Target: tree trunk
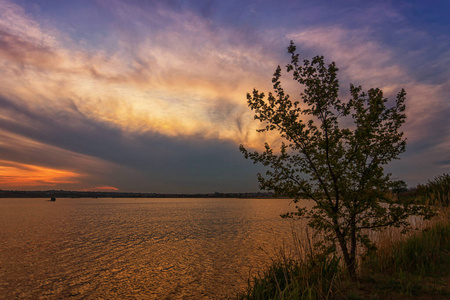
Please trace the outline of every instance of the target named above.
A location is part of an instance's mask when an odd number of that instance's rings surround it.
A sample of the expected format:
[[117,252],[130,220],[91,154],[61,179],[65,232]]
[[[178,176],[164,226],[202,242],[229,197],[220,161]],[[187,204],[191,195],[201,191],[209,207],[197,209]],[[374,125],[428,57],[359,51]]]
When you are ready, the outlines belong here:
[[356,239],[356,226],[352,226],[350,234],[350,250],[347,244],[345,238],[340,231],[339,228],[334,228],[341,248],[348,273],[353,282],[357,280],[356,271],[356,250],[357,246]]
[[356,270],[356,261],[355,257],[350,257],[350,262],[347,266],[347,269],[350,277],[353,282],[357,281]]
[[356,237],[352,232],[351,241],[350,260],[350,264],[348,265],[347,266],[349,274],[352,280],[355,281],[357,280],[356,271]]
[[[338,228],[334,228],[343,254],[344,259],[350,278],[354,281],[358,280],[357,279],[356,275],[355,256],[352,256],[353,248],[350,249],[350,253],[346,242],[346,241],[344,237]],[[353,245],[353,240],[352,243]]]
[[356,271],[356,260],[357,250],[356,229],[356,215],[352,213],[351,220],[351,230],[350,237],[351,241],[350,250],[350,265],[346,267],[348,267],[349,274],[352,280],[355,281],[357,280]]

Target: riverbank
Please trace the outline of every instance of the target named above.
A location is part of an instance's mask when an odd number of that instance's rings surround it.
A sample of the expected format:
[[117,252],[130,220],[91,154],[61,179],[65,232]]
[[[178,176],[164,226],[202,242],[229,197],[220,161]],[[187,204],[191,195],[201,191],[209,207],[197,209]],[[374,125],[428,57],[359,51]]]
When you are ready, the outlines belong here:
[[273,198],[273,193],[265,192],[228,193],[222,193],[218,192],[210,193],[196,193],[190,194],[182,193],[178,194],[160,193],[141,193],[137,192],[99,191],[70,191],[58,190],[36,191],[0,190],[0,198],[48,198],[52,197],[59,198],[231,198],[254,199],[269,199]]
[[447,208],[434,221],[424,224],[421,230],[409,233],[406,237],[394,230],[386,231],[379,238],[377,245],[378,249],[362,256],[359,267],[359,278],[357,282],[351,281],[348,277],[345,269],[337,257],[314,254],[307,245],[298,242],[299,251],[288,252],[283,248],[266,271],[250,279],[248,289],[236,297],[239,299],[448,299],[450,295],[450,225],[450,214]]

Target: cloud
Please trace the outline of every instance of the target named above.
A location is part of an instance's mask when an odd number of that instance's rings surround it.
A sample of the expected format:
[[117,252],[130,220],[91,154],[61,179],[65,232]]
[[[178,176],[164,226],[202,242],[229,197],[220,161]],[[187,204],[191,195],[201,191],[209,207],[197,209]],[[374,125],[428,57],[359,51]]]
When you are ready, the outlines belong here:
[[[171,137],[154,133],[137,133],[131,134],[94,121],[81,114],[66,114],[64,118],[50,118],[21,107],[9,113],[20,117],[20,123],[7,119],[0,119],[0,127],[9,131],[0,131],[0,153],[1,157],[34,165],[51,166],[87,175],[79,179],[78,183],[60,185],[67,189],[75,190],[104,185],[113,186],[123,191],[175,192],[253,191],[257,190],[255,176],[258,169],[248,165],[238,150],[235,143],[218,139],[207,139],[201,136]],[[2,107],[11,107],[4,98]],[[83,126],[71,127],[66,124],[83,124]]]
[[56,42],[53,35],[50,33],[46,33],[41,27],[39,23],[35,21],[27,15],[22,7],[16,4],[9,1],[1,0],[0,3],[1,10],[0,13],[0,27],[4,28],[8,28],[12,35],[16,36],[20,36],[34,44],[39,44],[43,46],[54,46]]
[[[53,137],[54,132],[46,132],[51,135],[48,137],[43,131],[42,135],[36,135],[34,139],[29,138],[34,135],[22,128],[18,128],[13,124],[9,124],[3,121],[0,127],[9,129],[11,131],[0,130],[0,156],[3,162],[2,166],[14,167],[12,168],[4,168],[0,178],[2,182],[2,188],[7,188],[4,186],[18,186],[19,183],[26,187],[32,186],[36,188],[44,189],[53,186],[57,183],[58,187],[70,190],[77,190],[95,184],[101,184],[109,181],[108,175],[113,174],[116,170],[120,169],[123,174],[130,175],[130,170],[125,166],[121,167],[111,162],[106,161],[100,157],[96,157],[82,154],[83,149],[75,147],[70,150],[61,148],[66,146],[64,142],[59,144],[55,142],[60,136]],[[52,147],[51,143],[60,145]],[[32,176],[38,178],[34,182]],[[59,175],[61,180],[56,181]],[[140,176],[135,172],[134,176]]]
[[[127,33],[120,34],[115,49],[86,51],[72,46],[74,42],[67,42],[68,36],[63,40],[55,29],[45,29],[18,8],[5,10],[4,14],[10,22],[0,22],[2,45],[0,55],[1,74],[6,88],[0,92],[7,97],[13,96],[33,111],[43,111],[50,115],[60,115],[75,110],[88,118],[127,132],[154,132],[169,136],[200,135],[206,137],[232,140],[236,143],[253,136],[254,124],[242,120],[251,119],[245,104],[245,94],[256,82],[269,81],[261,73],[270,74],[275,64],[272,57],[260,46],[251,46],[245,43],[244,37],[235,37],[231,31],[211,27],[209,22],[187,11],[178,13],[159,8],[149,15],[140,13],[138,7],[117,2],[112,7],[117,16],[124,21],[133,19],[136,26],[129,30],[143,39],[130,40]],[[17,31],[13,21],[22,24]],[[151,28],[156,23],[162,30]],[[51,41],[42,44],[42,39]],[[219,110],[231,106],[227,111]]]
[[[350,81],[365,88],[379,86],[391,100],[402,86],[408,91],[406,135],[414,155],[430,151],[446,160],[445,149],[449,142],[447,122],[449,82],[443,67],[434,67],[438,74],[427,80],[417,74],[429,63],[439,65],[433,58],[419,56],[430,48],[420,47],[405,53],[399,44],[392,45],[381,39],[380,32],[394,23],[415,38],[405,39],[407,43],[435,40],[409,26],[402,15],[387,4],[362,6],[355,10],[337,3],[330,9],[323,2],[317,6],[316,1],[278,4],[276,14],[272,15],[273,5],[266,3],[218,3],[205,5],[189,3],[152,1],[147,2],[99,1],[91,3],[92,15],[98,15],[93,24],[79,24],[79,12],[70,11],[77,16],[73,19],[64,14],[52,15],[37,6],[26,10],[12,2],[0,0],[0,119],[1,133],[12,144],[0,143],[0,150],[5,160],[84,174],[73,187],[107,186],[146,191],[156,189],[203,189],[214,186],[226,191],[226,184],[234,184],[244,191],[256,169],[249,167],[237,150],[236,145],[242,143],[251,148],[260,147],[265,140],[278,142],[276,137],[257,134],[254,130],[261,125],[254,121],[244,96],[255,87],[261,91],[271,90],[270,77],[277,65],[284,65],[288,59],[285,48],[290,38],[295,40],[306,58],[322,52],[341,67],[340,78],[344,88]],[[372,18],[369,23],[356,16],[363,12],[383,18]],[[423,58],[417,67],[406,58]],[[441,39],[440,49],[445,49],[446,41]],[[440,58],[450,57],[444,50]],[[96,27],[96,34],[91,33],[88,29]],[[281,12],[286,13],[285,18],[279,18]]]
[[[341,82],[351,82],[357,85],[361,85],[366,89],[373,87],[380,87],[390,99],[394,99],[395,95],[401,88],[405,88],[408,94],[407,105],[408,122],[405,128],[406,135],[411,142],[415,142],[429,138],[432,128],[436,128],[436,122],[442,122],[449,111],[450,107],[446,97],[448,82],[443,84],[425,83],[416,80],[409,70],[396,61],[395,56],[389,48],[373,39],[373,33],[367,30],[347,30],[339,27],[329,28],[316,28],[303,32],[289,35],[301,46],[309,49],[313,48],[327,55],[328,59],[336,61],[341,70]],[[444,137],[440,135],[433,138],[438,139]]]
[[82,175],[70,171],[44,167],[40,166],[26,164],[10,161],[0,160],[0,185],[5,189],[12,189],[15,187],[29,187],[56,186],[62,184],[70,184],[78,182],[78,178],[82,176]]
[[[410,66],[402,65],[397,59],[398,54],[394,53],[392,49],[375,38],[373,31],[366,29],[354,29],[350,30],[339,27],[319,27],[300,32],[291,33],[287,36],[294,40],[302,51],[304,49],[308,52],[316,51],[317,53],[324,54],[328,61],[335,61],[340,69],[340,81],[347,83],[351,82],[357,85],[362,85],[363,89],[378,87],[382,89],[387,97],[392,101],[399,90],[404,87],[407,92],[407,121],[403,129],[408,140],[407,154],[403,156],[410,165],[412,159],[430,174],[439,166],[438,158],[447,158],[449,154],[444,145],[448,145],[450,138],[450,126],[448,122],[448,116],[450,112],[450,104],[448,100],[450,81],[421,81],[414,73]],[[347,98],[348,93],[344,91],[342,95]],[[414,176],[417,183],[417,178],[423,176]],[[404,170],[409,169],[403,166]]]
[[119,189],[115,187],[107,186],[100,186],[96,187],[83,189],[80,191],[118,191]]

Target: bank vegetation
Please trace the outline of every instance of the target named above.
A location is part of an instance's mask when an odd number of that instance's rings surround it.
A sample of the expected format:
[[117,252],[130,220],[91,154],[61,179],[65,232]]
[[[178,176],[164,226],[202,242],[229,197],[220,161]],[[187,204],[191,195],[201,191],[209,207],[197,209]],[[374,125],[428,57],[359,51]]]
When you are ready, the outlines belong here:
[[371,234],[375,247],[359,253],[357,267],[358,280],[356,282],[350,278],[338,252],[328,253],[320,253],[313,245],[318,237],[306,231],[300,236],[295,230],[292,235],[293,243],[289,246],[282,246],[271,259],[271,263],[266,270],[249,279],[247,289],[238,295],[235,299],[450,299],[450,210],[448,198],[450,183],[449,174],[444,174],[428,182],[413,189],[403,191],[392,196],[408,201],[428,204],[435,210],[436,216],[430,220],[420,220],[416,222],[415,228],[406,233],[397,228],[390,228]]

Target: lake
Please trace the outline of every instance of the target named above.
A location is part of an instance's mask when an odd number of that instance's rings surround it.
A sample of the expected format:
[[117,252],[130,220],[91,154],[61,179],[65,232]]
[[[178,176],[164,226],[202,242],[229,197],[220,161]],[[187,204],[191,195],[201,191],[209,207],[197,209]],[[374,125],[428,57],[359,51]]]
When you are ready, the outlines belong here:
[[295,208],[288,199],[150,199],[61,199],[51,202],[41,199],[0,199],[0,298],[5,299],[21,298],[32,299],[60,299],[64,298],[81,299],[115,298],[128,299],[224,299],[232,296],[246,287],[249,274],[254,274],[270,261],[270,253],[286,239],[290,240],[293,221],[280,218],[280,214]]

